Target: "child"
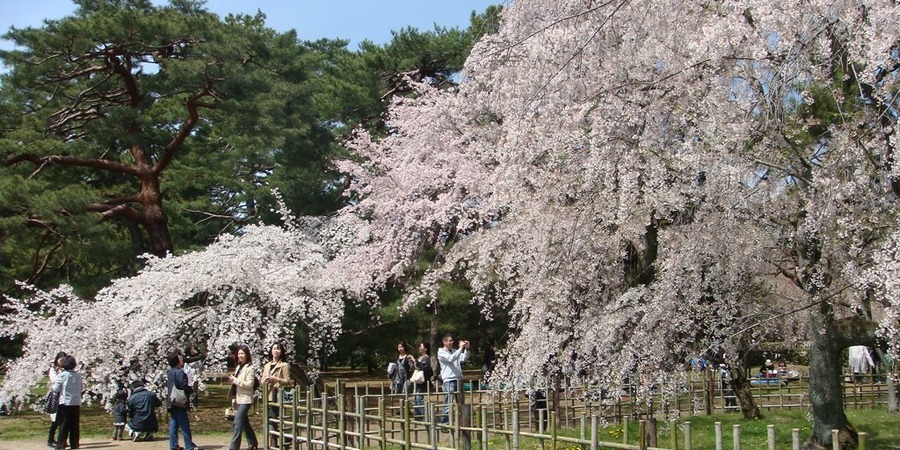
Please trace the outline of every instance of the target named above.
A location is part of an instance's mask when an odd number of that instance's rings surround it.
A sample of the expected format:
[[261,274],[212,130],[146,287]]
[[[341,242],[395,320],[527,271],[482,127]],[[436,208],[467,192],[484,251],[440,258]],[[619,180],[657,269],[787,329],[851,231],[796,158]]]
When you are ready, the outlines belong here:
[[126,408],[127,393],[123,391],[118,391],[114,398],[115,404],[112,411],[114,428],[112,440],[121,440],[127,417],[127,406]]

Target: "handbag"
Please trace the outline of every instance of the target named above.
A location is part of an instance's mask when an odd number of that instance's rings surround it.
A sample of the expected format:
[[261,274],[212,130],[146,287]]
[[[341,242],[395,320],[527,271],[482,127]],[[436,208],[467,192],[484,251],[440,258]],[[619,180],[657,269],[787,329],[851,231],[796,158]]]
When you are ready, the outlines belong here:
[[59,404],[59,393],[50,391],[46,394],[44,412],[48,414],[52,414],[57,413]]
[[235,412],[234,409],[229,407],[225,409],[224,415],[224,419],[227,420],[234,420],[235,416]]
[[181,408],[186,408],[188,400],[186,395],[183,390],[173,386],[170,397],[170,401],[173,406]]
[[411,377],[410,376],[410,381],[416,384],[421,384],[425,382],[425,380],[424,371],[420,369],[415,369]]

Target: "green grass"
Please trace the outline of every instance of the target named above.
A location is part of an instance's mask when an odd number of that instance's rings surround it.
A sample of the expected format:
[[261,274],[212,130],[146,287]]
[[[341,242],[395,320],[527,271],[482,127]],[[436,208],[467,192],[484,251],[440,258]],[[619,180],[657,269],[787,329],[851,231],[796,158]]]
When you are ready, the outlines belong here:
[[[792,440],[792,429],[796,428],[800,430],[801,443],[805,441],[811,433],[812,423],[805,410],[784,410],[768,412],[761,420],[748,420],[735,413],[706,416],[696,416],[676,421],[678,448],[684,449],[684,422],[691,421],[692,449],[697,450],[708,450],[715,449],[715,422],[722,422],[723,448],[733,448],[733,425],[741,424],[741,447],[748,450],[767,449],[768,435],[767,425],[775,425],[775,431],[777,448],[790,448]],[[850,421],[859,431],[868,433],[868,449],[900,448],[891,446],[900,444],[900,414],[892,414],[883,409],[853,409],[846,412]],[[623,443],[623,425],[612,425],[598,430],[598,441]],[[670,436],[669,423],[658,422],[658,447],[669,448]],[[636,444],[638,436],[638,423],[632,422],[628,426],[629,444]],[[522,439],[521,450],[532,450],[540,448],[536,439]],[[563,436],[578,437],[578,430],[562,430],[559,434]],[[498,448],[506,441],[502,438],[490,439],[491,447]],[[559,449],[576,449],[579,447],[569,443],[560,443]]]

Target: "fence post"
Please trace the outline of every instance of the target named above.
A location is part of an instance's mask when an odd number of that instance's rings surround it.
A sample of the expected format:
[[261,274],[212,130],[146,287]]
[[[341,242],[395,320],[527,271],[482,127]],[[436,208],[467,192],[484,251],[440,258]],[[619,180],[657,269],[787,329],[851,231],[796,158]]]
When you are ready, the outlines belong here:
[[312,442],[313,434],[312,426],[313,422],[313,389],[309,389],[307,392],[306,409],[306,446],[308,450],[313,450],[313,446]]
[[685,450],[692,450],[691,423],[689,420],[684,423],[684,434]]
[[858,450],[867,450],[867,433],[865,432],[859,432],[858,435],[859,440],[858,445]]
[[336,391],[336,400],[338,409],[337,413],[338,437],[337,435],[338,445],[340,450],[344,450],[346,447],[345,420],[345,416],[344,397],[342,393],[339,397]]
[[800,429],[796,428],[792,429],[792,450],[800,450]]
[[768,426],[767,424],[768,447],[769,450],[775,450],[776,446],[775,441],[775,425],[773,424],[769,424]]
[[482,450],[488,450],[488,428],[487,411],[487,407],[482,403],[481,410],[481,444]]
[[591,425],[590,450],[597,450],[598,446],[598,417],[595,415],[591,415]]
[[435,414],[435,406],[436,404],[429,401],[426,402],[427,408],[426,413],[429,423],[428,435],[429,437],[429,443],[432,449],[436,449],[438,444],[437,418],[437,414]]
[[629,440],[629,417],[627,416],[623,416],[622,419],[622,427],[623,433],[622,442],[627,445]]
[[366,417],[365,404],[367,397],[363,396],[357,396],[356,399],[357,425],[357,429],[359,436],[356,446],[360,448],[365,448],[367,443]]
[[299,450],[299,427],[298,423],[299,419],[299,397],[300,393],[298,388],[295,385],[292,398],[292,437],[293,435],[292,444],[292,450]]
[[638,425],[638,446],[640,450],[646,450],[647,446],[646,431],[646,420],[639,420]]
[[670,448],[673,450],[678,450],[677,429],[677,424],[675,419],[669,419],[669,426],[670,434],[669,432],[670,442]]
[[404,443],[404,448],[407,450],[411,450],[411,419],[410,415],[412,399],[409,399],[405,396],[402,404],[403,406],[402,416],[404,421],[403,435]]
[[550,411],[550,416],[549,420],[551,439],[551,450],[557,450],[557,423],[558,417],[556,411]]
[[715,450],[723,450],[723,442],[722,423],[718,421],[714,423],[715,431]]
[[832,433],[832,449],[835,450],[840,450],[839,435],[839,430],[833,428]]
[[321,414],[322,420],[322,431],[323,449],[326,450],[328,449],[329,436],[328,433],[328,401],[327,388],[323,391],[321,405],[322,410]]
[[381,450],[385,450],[386,446],[386,410],[384,401],[384,397],[383,395],[378,398],[378,419],[380,423],[379,437],[380,439],[379,443],[379,447]]
[[269,413],[269,396],[268,398],[269,390],[268,383],[260,383],[262,388],[263,416],[263,431],[265,434],[265,444],[269,443],[271,439],[270,428],[271,427]]
[[741,450],[741,440],[742,430],[740,424],[733,424],[733,450]]
[[519,450],[519,425],[520,427],[519,418],[519,412],[516,407],[512,412],[512,425],[513,441],[512,446],[513,444],[513,450]]
[[[504,409],[502,412],[503,416],[503,422],[504,430],[510,430],[510,417],[507,413],[512,413]],[[511,450],[511,437],[507,434],[505,434],[505,450]]]

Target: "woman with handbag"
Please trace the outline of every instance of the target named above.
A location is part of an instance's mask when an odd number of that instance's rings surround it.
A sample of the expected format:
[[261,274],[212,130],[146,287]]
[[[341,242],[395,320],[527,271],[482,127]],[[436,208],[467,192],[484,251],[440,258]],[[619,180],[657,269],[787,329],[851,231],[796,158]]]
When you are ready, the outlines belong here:
[[248,415],[253,399],[256,378],[251,361],[251,353],[248,345],[241,345],[237,351],[237,367],[235,373],[228,378],[233,383],[230,394],[235,412],[230,450],[240,450],[241,434],[246,434],[249,450],[257,450],[258,442],[254,431],[249,421]]
[[415,364],[415,358],[410,353],[411,348],[409,344],[402,340],[397,346],[398,356],[397,360],[389,366],[389,370],[388,374],[391,381],[391,394],[405,394],[407,392],[407,382],[409,377],[412,373],[412,369]]
[[58,393],[54,393],[51,388],[57,377],[63,371],[62,366],[65,356],[69,356],[64,352],[58,352],[55,357],[48,372],[48,378],[49,382],[45,410],[50,416],[51,423],[48,435],[48,439],[47,443],[48,447],[55,448],[57,444],[56,437],[57,429],[59,424],[57,411],[59,402],[59,397]]
[[278,395],[281,388],[292,385],[292,381],[290,377],[290,368],[289,363],[285,361],[286,353],[283,343],[277,342],[270,346],[269,351],[269,361],[263,366],[262,377],[262,382],[268,386],[268,415],[269,423],[265,424],[266,433],[269,437],[270,447],[277,447],[277,438],[270,433],[270,430],[277,430],[278,422],[280,415],[280,410],[278,404]]
[[424,418],[424,394],[432,391],[431,380],[433,376],[433,370],[430,360],[430,344],[424,341],[419,344],[418,349],[419,356],[416,361],[415,366],[415,370],[411,379],[413,383],[415,396],[413,400],[414,406],[414,415],[418,418]]

